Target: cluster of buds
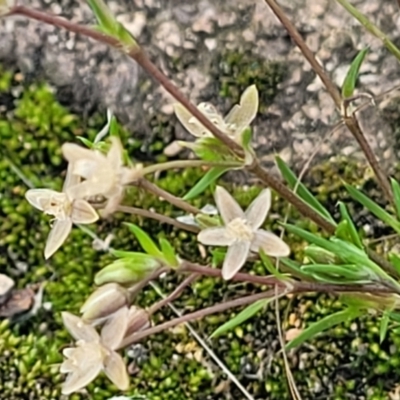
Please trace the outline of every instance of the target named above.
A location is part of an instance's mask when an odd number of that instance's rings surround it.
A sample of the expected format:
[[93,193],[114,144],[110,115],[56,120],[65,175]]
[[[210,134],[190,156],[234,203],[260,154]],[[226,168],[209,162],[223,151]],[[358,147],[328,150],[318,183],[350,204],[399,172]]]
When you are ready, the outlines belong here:
[[[66,359],[61,365],[60,372],[68,374],[62,389],[63,394],[69,394],[77,391],[85,387],[97,377],[102,370],[112,382],[121,390],[126,390],[129,385],[129,379],[126,367],[121,355],[117,353],[118,349],[124,347],[126,339],[135,333],[150,327],[150,320],[146,311],[135,306],[129,306],[131,297],[128,289],[111,282],[98,288],[87,300],[81,309],[82,317],[78,317],[68,312],[63,312],[62,317],[65,327],[76,341],[75,346],[64,349],[63,353]],[[100,332],[95,328],[100,328]]]
[[107,200],[105,207],[101,212],[101,216],[107,216],[116,210],[122,199],[125,185],[136,181],[142,177],[142,170],[141,166],[129,168],[123,166],[123,149],[119,139],[111,136],[111,146],[106,156],[97,150],[92,150],[70,143],[63,144],[62,153],[69,163],[66,178],[61,192],[48,189],[32,189],[27,191],[26,198],[32,205],[45,213],[54,216],[53,225],[47,240],[44,253],[46,260],[57,251],[67,238],[74,224],[90,224],[98,220],[99,216],[90,203],[91,199],[101,196]]

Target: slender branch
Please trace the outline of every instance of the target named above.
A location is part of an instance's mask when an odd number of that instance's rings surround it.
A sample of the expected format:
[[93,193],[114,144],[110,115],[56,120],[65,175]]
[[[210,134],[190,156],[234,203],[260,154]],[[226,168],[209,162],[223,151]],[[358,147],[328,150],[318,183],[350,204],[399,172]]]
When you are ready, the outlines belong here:
[[177,298],[178,298],[182,291],[199,277],[199,275],[195,273],[194,273],[190,275],[187,278],[177,286],[173,292],[160,301],[151,306],[148,311],[148,314],[151,315],[166,305],[167,305],[173,301]]
[[187,212],[195,215],[201,213],[201,210],[191,205],[183,200],[160,188],[149,181],[145,179],[141,179],[135,183],[135,185],[144,189],[154,194],[155,195],[164,199],[173,205]]
[[118,348],[123,348],[137,342],[146,337],[164,331],[180,324],[198,319],[233,308],[253,303],[259,300],[268,298],[274,296],[274,290],[270,290],[268,291],[244,297],[211,306],[182,316],[150,328],[133,334],[124,339]]
[[139,208],[120,205],[117,207],[117,211],[121,211],[122,212],[141,216],[159,221],[162,223],[166,223],[174,226],[181,229],[194,233],[198,233],[200,229],[198,227],[180,222],[175,219],[163,215],[158,213],[143,209]]
[[[314,55],[301,36],[296,28],[288,18],[283,10],[275,0],[264,0],[268,5],[280,21],[301,51],[303,55],[310,64],[325,86],[328,92],[332,98],[338,110],[341,110],[343,101],[340,93],[323,68],[316,59]],[[373,170],[375,174],[377,181],[386,197],[389,202],[393,204],[393,197],[389,182],[374,153],[368,143],[359,125],[355,115],[343,118],[346,126],[353,135],[360,146]],[[338,0],[344,7],[345,0]]]
[[243,166],[243,164],[238,162],[227,162],[221,161],[213,162],[202,160],[176,160],[174,161],[170,161],[165,163],[161,163],[148,166],[143,168],[142,172],[144,175],[156,172],[172,169],[178,168],[201,167],[218,167],[237,168]]

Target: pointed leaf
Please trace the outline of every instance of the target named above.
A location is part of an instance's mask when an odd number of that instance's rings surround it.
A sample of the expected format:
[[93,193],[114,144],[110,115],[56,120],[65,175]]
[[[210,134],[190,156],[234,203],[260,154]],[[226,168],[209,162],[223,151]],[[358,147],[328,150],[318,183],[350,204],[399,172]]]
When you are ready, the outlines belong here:
[[162,238],[159,240],[161,249],[165,259],[170,267],[177,267],[179,266],[179,262],[174,249],[168,240]]
[[391,181],[392,189],[394,200],[397,218],[399,221],[400,219],[400,186],[398,182],[394,179],[392,177]]
[[[349,214],[346,206],[343,202],[339,202],[339,207],[341,215],[343,221],[346,221],[345,229],[346,233],[346,235],[353,244],[362,249],[363,245],[356,228]],[[335,235],[339,237],[341,236]]]
[[396,270],[399,275],[400,275],[400,257],[398,254],[394,253],[389,253],[388,258],[389,256],[389,260],[392,264]]
[[295,174],[283,160],[278,156],[275,157],[278,167],[283,177],[286,181],[289,187],[293,190],[296,188],[295,193],[305,202],[311,207],[321,216],[326,220],[335,225],[336,223],[330,213],[302,183],[297,183],[299,182]]
[[273,299],[262,299],[248,306],[238,314],[230,320],[225,323],[219,327],[211,334],[210,338],[213,338],[222,334],[226,333],[226,332],[235,328],[249,319],[259,312],[263,308]]
[[327,316],[312,324],[304,330],[294,339],[289,342],[285,347],[287,351],[300,345],[306,341],[311,339],[321,332],[331,328],[339,324],[356,318],[362,314],[362,310],[358,309],[350,308],[338,312]]
[[385,310],[383,314],[380,323],[380,342],[381,344],[384,340],[386,336],[389,322],[391,313],[391,310]]
[[183,200],[190,200],[196,197],[206,190],[209,186],[228,170],[231,169],[226,167],[213,167],[207,172],[183,198]]
[[283,281],[287,279],[287,277],[277,270],[273,264],[271,260],[265,253],[262,249],[260,249],[259,254],[263,264],[268,271],[274,276],[280,280]]
[[136,225],[131,223],[125,223],[134,234],[139,242],[144,251],[150,255],[157,257],[163,258],[163,255],[161,251],[160,251],[155,243],[146,232]]
[[359,52],[352,62],[347,73],[342,86],[342,95],[345,99],[350,97],[353,95],[357,80],[359,73],[360,68],[369,49],[365,48]]
[[345,188],[354,199],[360,203],[370,211],[378,218],[385,223],[394,229],[398,233],[400,233],[400,222],[398,221],[375,202],[368,197],[360,191],[350,185],[345,184]]

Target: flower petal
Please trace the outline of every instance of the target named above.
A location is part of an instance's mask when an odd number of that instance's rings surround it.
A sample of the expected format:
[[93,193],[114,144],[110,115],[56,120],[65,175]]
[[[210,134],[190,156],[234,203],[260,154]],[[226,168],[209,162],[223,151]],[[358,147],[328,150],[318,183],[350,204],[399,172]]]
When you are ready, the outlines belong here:
[[224,262],[222,270],[222,275],[223,279],[228,280],[232,278],[241,268],[245,263],[249,253],[250,247],[250,242],[246,241],[238,241],[231,245],[228,249]]
[[200,137],[209,136],[210,132],[196,119],[192,115],[184,106],[179,103],[174,103],[174,112],[178,119],[187,131],[191,134],[196,137]]
[[217,207],[219,211],[224,223],[227,224],[234,219],[239,218],[244,218],[244,212],[234,198],[229,194],[227,190],[220,186],[217,186],[214,195]]
[[270,208],[271,204],[271,191],[268,189],[264,189],[253,201],[246,210],[245,215],[246,220],[253,230],[258,229],[264,222]]
[[62,146],[62,152],[65,159],[69,162],[73,164],[79,161],[83,160],[92,162],[92,165],[96,163],[102,162],[106,161],[106,157],[101,153],[97,151],[86,148],[78,145],[74,143],[64,143]]
[[259,102],[257,89],[255,85],[250,85],[243,93],[240,99],[240,105],[235,105],[228,114],[225,118],[225,123],[229,126],[227,127],[237,135],[241,134],[251,123],[257,114]]
[[62,394],[69,394],[77,391],[83,388],[96,378],[103,368],[103,358],[101,348],[98,344],[88,343],[84,345],[76,348],[72,356],[75,363],[70,363],[63,367],[63,370],[68,369],[74,365],[75,367],[73,372],[69,373],[65,382],[62,388]]
[[82,224],[89,224],[98,221],[99,217],[95,210],[86,200],[80,199],[75,199],[72,204],[71,219],[73,223]]
[[258,252],[260,248],[268,255],[275,257],[287,257],[290,253],[290,249],[288,245],[281,239],[273,233],[260,229],[256,231],[256,232],[253,240],[251,244],[251,251]]
[[[68,312],[62,312],[62,317],[63,323],[65,327],[68,331],[77,341],[82,340],[86,342],[99,341],[100,337],[95,328],[89,324],[85,323],[82,319]],[[71,351],[69,354],[64,354],[68,357],[71,357]]]
[[113,351],[106,358],[104,362],[104,371],[108,377],[114,384],[116,386],[121,390],[127,390],[129,387],[129,377],[127,371],[126,366],[121,356],[117,353]]
[[127,330],[129,319],[129,309],[126,307],[122,307],[110,317],[106,323],[103,327],[101,333],[101,340],[103,345],[112,350],[116,350],[121,343],[124,337]]
[[235,242],[233,238],[227,236],[227,229],[224,227],[216,227],[212,228],[207,228],[203,230],[199,233],[197,237],[198,241],[205,245],[220,246],[228,246]]
[[45,211],[45,208],[48,207],[50,200],[54,198],[56,199],[66,195],[64,195],[61,193],[53,190],[47,189],[30,189],[24,194],[29,203],[36,208],[42,211]]
[[72,228],[72,222],[70,218],[66,220],[56,220],[53,225],[51,229],[47,239],[44,253],[45,259],[50,258],[61,246],[64,242],[68,236]]
[[81,180],[80,176],[77,175],[73,173],[74,171],[73,172],[74,167],[72,163],[70,163],[68,164],[67,173],[64,182],[62,191],[65,193],[68,189],[70,187],[78,184]]

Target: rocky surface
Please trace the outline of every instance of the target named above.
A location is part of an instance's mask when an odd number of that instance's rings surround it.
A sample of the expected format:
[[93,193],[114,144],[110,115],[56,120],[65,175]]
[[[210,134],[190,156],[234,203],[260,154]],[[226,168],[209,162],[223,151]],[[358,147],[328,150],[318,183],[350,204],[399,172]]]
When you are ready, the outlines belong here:
[[[217,63],[226,50],[246,53],[246,57],[282,63],[286,72],[271,107],[262,107],[255,125],[255,144],[265,162],[269,162],[274,151],[297,166],[308,160],[318,146],[318,159],[340,153],[351,156],[362,157],[354,140],[344,128],[333,130],[338,119],[333,103],[322,85],[278,21],[263,1],[218,2],[206,0],[187,2],[179,0],[120,0],[108,2],[109,6],[144,47],[162,70],[180,86],[193,102],[210,101],[220,106],[221,111],[226,112],[237,99],[219,100],[218,74],[222,74],[223,65]],[[28,77],[45,79],[56,87],[59,99],[75,110],[87,114],[97,109],[111,108],[122,122],[140,137],[151,134],[151,122],[155,114],[168,121],[172,114],[171,99],[164,90],[154,85],[135,63],[113,50],[85,38],[22,18],[4,20],[0,29],[0,62],[17,67]],[[361,70],[359,90],[378,96],[383,92],[391,90],[390,99],[378,97],[378,107],[366,106],[360,118],[370,142],[380,158],[392,163],[398,154],[400,147],[396,133],[396,123],[400,113],[398,109],[399,94],[394,88],[400,84],[399,62],[334,1],[286,0],[280,2],[309,45],[336,83],[340,85],[353,58],[360,49],[368,45],[371,51]],[[387,1],[382,4],[371,0],[352,2],[388,33],[395,42],[400,40],[399,7],[396,1]],[[30,5],[84,23],[93,23],[93,17],[87,5],[77,1],[25,0]],[[181,138],[186,135],[173,117],[174,135]]]

